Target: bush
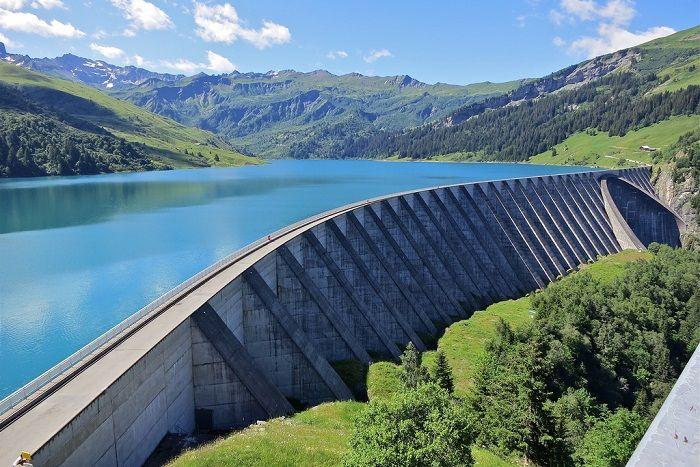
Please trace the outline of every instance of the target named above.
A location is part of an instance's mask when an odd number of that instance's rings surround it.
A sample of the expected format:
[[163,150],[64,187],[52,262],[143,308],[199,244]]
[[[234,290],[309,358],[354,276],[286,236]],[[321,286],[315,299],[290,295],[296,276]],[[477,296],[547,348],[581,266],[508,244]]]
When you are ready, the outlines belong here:
[[345,466],[456,466],[473,466],[471,447],[473,440],[473,431],[464,408],[453,401],[448,392],[433,383],[425,383],[415,389],[401,392],[386,401],[374,401],[369,403],[368,408],[358,417],[350,442],[350,450],[343,460]]
[[580,448],[575,452],[575,458],[586,466],[597,467],[603,467],[624,466],[634,451],[638,443],[643,436],[649,421],[637,413],[624,409],[620,409],[611,415],[595,424],[591,430],[587,433]]

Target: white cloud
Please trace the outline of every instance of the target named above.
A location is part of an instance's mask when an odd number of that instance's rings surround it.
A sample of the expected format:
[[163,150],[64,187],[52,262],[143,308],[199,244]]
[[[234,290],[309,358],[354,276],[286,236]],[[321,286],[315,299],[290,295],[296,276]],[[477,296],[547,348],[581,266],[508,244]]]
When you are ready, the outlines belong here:
[[211,71],[217,73],[228,73],[232,72],[236,69],[235,65],[226,58],[211,51],[207,51],[207,63],[196,63],[186,59],[179,59],[175,61],[163,61],[162,65],[168,68],[173,69],[186,74],[192,74],[198,71]]
[[334,60],[339,58],[342,59],[346,58],[350,55],[345,51],[341,50],[336,50],[338,51],[331,51],[325,56],[330,59],[334,59]]
[[232,72],[236,69],[235,65],[226,58],[211,51],[207,51],[208,63],[207,69],[215,72],[224,73],[228,73]]
[[91,43],[89,47],[92,50],[98,53],[106,58],[114,60],[115,59],[122,58],[127,54],[121,49],[116,47],[100,45],[95,43]]
[[576,54],[583,54],[590,58],[623,49],[632,47],[654,39],[672,34],[676,31],[669,27],[664,26],[652,27],[645,31],[633,32],[626,30],[615,24],[606,24],[604,23],[599,25],[597,37],[585,36],[573,41],[568,48],[570,52]]
[[611,0],[600,10],[599,17],[606,19],[615,24],[628,24],[636,14],[636,11],[632,2],[627,0]]
[[65,9],[66,8],[64,4],[61,0],[34,0],[31,5],[33,9],[37,9],[42,8],[48,10],[55,8]]
[[[651,40],[671,34],[675,32],[672,28],[664,26],[652,27],[644,31],[632,32],[626,28],[637,13],[633,0],[609,0],[605,2],[598,2],[594,0],[560,0],[560,9],[550,11],[550,20],[558,25],[566,21],[572,23],[578,21],[598,21],[597,36],[583,36],[571,41],[568,47],[569,54],[583,55],[589,58],[632,47]],[[566,47],[566,41],[559,37],[555,37],[552,42],[559,47]]]
[[136,36],[136,32],[132,29],[128,28],[122,32],[122,34],[125,37],[132,37]]
[[1,33],[0,34],[0,42],[1,42],[7,47],[15,47],[17,44],[15,42],[5,35]]
[[137,54],[130,56],[123,50],[117,47],[102,45],[94,43],[91,43],[89,48],[111,61],[116,61],[119,63],[126,65],[131,65],[133,64],[139,67],[143,67],[153,65],[141,56]]
[[560,24],[567,19],[570,21],[579,20],[585,21],[600,20],[619,25],[628,24],[636,14],[636,10],[634,4],[631,0],[609,0],[606,4],[601,4],[593,0],[561,0],[560,5],[560,10],[554,10],[550,11],[550,19],[556,24]]
[[595,2],[592,0],[561,0],[560,5],[562,11],[583,20],[592,20],[595,16],[597,7]]
[[138,29],[149,30],[160,30],[170,28],[173,24],[169,16],[162,10],[153,4],[144,0],[111,0],[111,3],[122,11],[124,17],[130,22],[131,26],[127,31],[133,32]]
[[367,63],[372,63],[381,58],[388,57],[392,57],[393,55],[389,50],[385,49],[381,49],[381,50],[374,51],[373,49],[368,56],[363,57],[363,60]]
[[168,61],[166,60],[162,62],[163,66],[175,70],[179,71],[186,74],[192,74],[196,71],[202,68],[201,64],[197,64],[191,61],[184,59],[179,59],[175,61]]
[[140,67],[149,66],[150,62],[146,60],[141,56],[137,54],[136,54],[132,57],[136,66]]
[[236,10],[230,3],[210,6],[202,3],[195,3],[194,21],[197,26],[195,33],[207,42],[217,42],[232,43],[238,39],[242,39],[249,42],[259,49],[263,49],[276,44],[283,44],[291,41],[291,33],[287,27],[268,20],[263,20],[263,26],[259,29],[248,29],[243,26]]
[[91,36],[93,39],[100,40],[107,37],[109,34],[103,29],[98,29],[98,30],[94,32]]
[[0,28],[20,32],[37,34],[46,37],[52,36],[56,37],[73,38],[82,37],[86,34],[69,23],[63,23],[54,19],[48,22],[31,13],[21,12],[17,12],[0,9]]
[[24,0],[0,0],[0,9],[11,10],[18,10],[22,8],[24,3]]
[[549,14],[549,18],[553,23],[557,25],[561,25],[564,21],[566,19],[566,15],[556,10],[550,10]]

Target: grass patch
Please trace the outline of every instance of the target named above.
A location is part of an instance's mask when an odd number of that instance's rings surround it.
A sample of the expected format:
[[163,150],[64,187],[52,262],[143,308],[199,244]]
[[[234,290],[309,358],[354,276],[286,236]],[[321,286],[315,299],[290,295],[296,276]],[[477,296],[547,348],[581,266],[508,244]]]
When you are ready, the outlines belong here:
[[630,166],[652,163],[652,153],[639,150],[639,146],[646,145],[662,149],[668,148],[676,142],[680,136],[697,128],[700,124],[700,115],[675,116],[650,126],[629,132],[624,136],[609,136],[607,132],[598,132],[591,134],[584,132],[578,132],[555,146],[558,155],[553,156],[549,150],[530,158],[528,162],[543,164],[572,165],[583,165],[613,168],[621,166],[620,159],[625,160],[623,165]]
[[476,466],[483,467],[510,467],[514,465],[520,465],[523,463],[516,460],[506,460],[487,450],[473,446],[472,453]]
[[260,425],[255,425],[192,451],[186,452],[169,465],[176,466],[227,465],[244,466],[272,465],[277,466],[321,466],[338,465],[345,451],[355,416],[365,407],[364,403],[348,401],[322,404],[288,418],[271,420]]
[[[474,313],[471,318],[455,323],[448,327],[444,335],[439,341],[438,348],[444,352],[453,371],[455,382],[455,394],[464,395],[472,386],[477,361],[484,354],[486,344],[495,334],[496,324],[499,318],[503,319],[515,328],[523,326],[531,320],[529,296],[515,300],[508,300],[491,305],[485,310]],[[424,359],[432,369],[432,355]]]
[[386,399],[392,396],[396,390],[400,388],[402,384],[400,380],[400,366],[394,363],[384,361],[371,364],[367,376],[367,394],[369,400],[380,399]]
[[582,265],[581,270],[587,271],[597,280],[605,284],[609,283],[623,272],[626,264],[641,260],[647,260],[651,258],[652,254],[647,251],[629,250],[625,250],[614,255],[603,257],[591,264]]

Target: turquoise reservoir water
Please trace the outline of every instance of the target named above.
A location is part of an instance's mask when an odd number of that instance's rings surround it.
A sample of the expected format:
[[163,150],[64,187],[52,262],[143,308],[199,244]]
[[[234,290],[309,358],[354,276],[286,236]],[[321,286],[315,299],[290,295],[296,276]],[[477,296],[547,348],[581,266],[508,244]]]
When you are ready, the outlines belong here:
[[281,161],[262,166],[226,169],[205,169],[74,177],[0,180],[0,398],[34,378],[157,297],[210,264],[253,241],[298,220],[347,203],[404,190],[453,183],[578,171],[582,168],[507,164],[391,163],[363,161]]

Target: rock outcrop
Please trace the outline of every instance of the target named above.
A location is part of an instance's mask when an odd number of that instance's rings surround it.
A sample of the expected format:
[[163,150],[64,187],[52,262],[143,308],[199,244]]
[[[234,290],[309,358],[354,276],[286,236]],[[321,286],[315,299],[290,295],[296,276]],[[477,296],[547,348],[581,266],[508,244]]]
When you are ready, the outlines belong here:
[[693,177],[692,172],[686,172],[681,180],[674,180],[673,173],[673,166],[669,164],[665,164],[654,168],[652,175],[652,182],[661,201],[671,208],[682,218],[685,223],[687,228],[686,232],[682,234],[681,240],[684,246],[689,246],[690,243],[696,243],[698,238],[700,238],[700,224],[698,221],[698,210],[692,205],[692,200],[698,193],[698,189],[700,185],[700,181]]

